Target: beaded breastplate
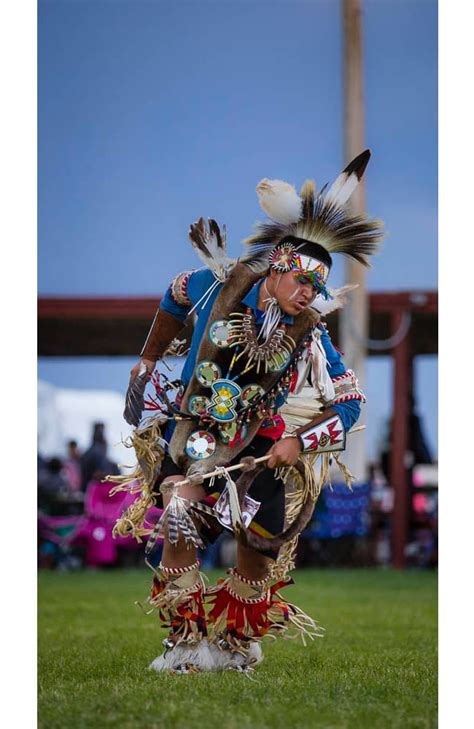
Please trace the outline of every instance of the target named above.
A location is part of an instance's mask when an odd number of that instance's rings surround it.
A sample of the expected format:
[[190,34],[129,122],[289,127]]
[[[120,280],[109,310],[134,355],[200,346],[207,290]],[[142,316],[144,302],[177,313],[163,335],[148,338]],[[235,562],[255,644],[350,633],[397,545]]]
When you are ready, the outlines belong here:
[[243,264],[236,265],[215,300],[198,352],[195,372],[184,394],[181,405],[182,419],[178,421],[170,445],[170,453],[173,459],[183,470],[206,471],[215,466],[227,464],[236,457],[243,448],[250,443],[264,419],[276,412],[276,401],[285,397],[296,374],[296,367],[311,336],[312,329],[318,321],[317,314],[310,310],[302,312],[291,325],[280,324],[268,341],[262,342],[258,339],[253,312],[242,303],[242,299],[259,278]]

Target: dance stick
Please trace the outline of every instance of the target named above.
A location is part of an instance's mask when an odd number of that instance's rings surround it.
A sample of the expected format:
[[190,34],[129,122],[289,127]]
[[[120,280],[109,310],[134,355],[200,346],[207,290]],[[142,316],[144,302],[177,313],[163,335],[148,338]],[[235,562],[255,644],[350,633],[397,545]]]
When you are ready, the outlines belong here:
[[[239,463],[227,467],[223,466],[219,467],[213,471],[202,475],[203,480],[209,479],[215,476],[222,475],[223,471],[228,472],[244,468],[248,465],[244,463]],[[173,483],[173,488],[177,488],[189,484],[193,484],[193,479],[187,478],[181,481]],[[266,455],[253,460],[255,464],[262,463],[268,460],[272,456]],[[352,429],[347,433],[350,434],[365,429],[364,425]]]
[[[209,479],[215,476],[222,476],[223,470],[227,472],[240,469],[248,465],[244,463],[239,463],[228,467],[222,466],[217,468],[213,471],[202,475],[202,479]],[[172,483],[173,487],[180,487],[184,485],[193,483],[193,479],[186,478],[183,481]],[[270,458],[270,454],[254,459],[255,464],[264,462]]]

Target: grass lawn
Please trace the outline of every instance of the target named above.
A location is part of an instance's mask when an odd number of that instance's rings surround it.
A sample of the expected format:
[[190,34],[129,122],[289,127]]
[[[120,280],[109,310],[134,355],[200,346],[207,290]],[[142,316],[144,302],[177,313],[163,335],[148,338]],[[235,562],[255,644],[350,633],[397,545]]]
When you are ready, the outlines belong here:
[[286,597],[319,620],[326,630],[325,636],[304,648],[298,641],[264,641],[265,660],[250,678],[233,672],[172,676],[146,671],[146,667],[161,650],[161,641],[165,634],[155,615],[145,616],[133,602],[144,598],[148,592],[149,570],[66,573],[41,572],[39,579],[39,727],[43,729],[65,729],[111,727],[118,729],[262,729],[283,728],[366,729],[381,728],[425,729],[437,726],[437,579],[435,573],[367,570],[306,570],[293,573],[297,584],[283,590]]

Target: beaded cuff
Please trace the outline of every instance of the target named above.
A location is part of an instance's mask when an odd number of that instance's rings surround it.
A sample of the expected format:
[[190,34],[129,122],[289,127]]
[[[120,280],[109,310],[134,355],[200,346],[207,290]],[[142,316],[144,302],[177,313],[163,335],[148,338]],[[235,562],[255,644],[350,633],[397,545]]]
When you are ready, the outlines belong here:
[[174,278],[171,284],[171,295],[173,299],[178,305],[185,306],[190,306],[192,303],[187,294],[187,283],[193,271],[187,271],[179,274]]
[[358,400],[366,403],[366,398],[363,392],[360,388],[358,380],[353,370],[349,369],[344,374],[334,378],[332,380],[335,392],[335,397],[332,404],[337,404],[352,400]]
[[330,416],[314,425],[310,426],[305,430],[298,432],[297,436],[304,452],[321,453],[344,450],[346,434],[341,418],[337,414]]

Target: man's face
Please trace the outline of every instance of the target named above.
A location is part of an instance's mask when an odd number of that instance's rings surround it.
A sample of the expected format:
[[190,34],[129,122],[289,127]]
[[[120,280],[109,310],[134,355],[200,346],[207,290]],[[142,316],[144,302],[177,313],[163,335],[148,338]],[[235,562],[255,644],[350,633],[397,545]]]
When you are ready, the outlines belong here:
[[297,272],[291,271],[285,273],[281,273],[271,269],[267,278],[267,288],[269,293],[276,298],[280,307],[285,313],[293,316],[297,316],[311,304],[317,293],[311,283],[297,278]]

